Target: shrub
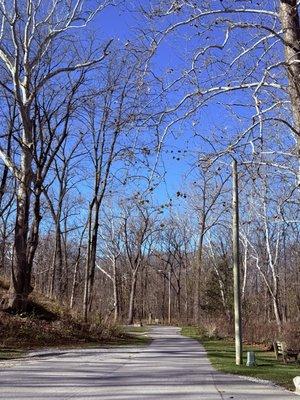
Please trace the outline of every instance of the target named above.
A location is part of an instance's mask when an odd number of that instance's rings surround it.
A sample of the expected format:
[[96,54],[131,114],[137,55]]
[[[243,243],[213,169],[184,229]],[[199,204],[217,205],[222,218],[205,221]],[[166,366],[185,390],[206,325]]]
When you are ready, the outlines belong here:
[[300,324],[295,322],[294,323],[291,322],[287,323],[283,326],[282,338],[286,345],[288,349],[299,351],[300,351]]
[[0,347],[11,347],[18,348],[31,347],[75,344],[82,341],[99,343],[117,338],[122,337],[122,333],[118,327],[114,325],[105,325],[98,323],[86,324],[79,320],[67,315],[62,316],[60,320],[50,321],[41,320],[32,316],[23,317],[16,315],[10,315],[4,312],[0,312]]

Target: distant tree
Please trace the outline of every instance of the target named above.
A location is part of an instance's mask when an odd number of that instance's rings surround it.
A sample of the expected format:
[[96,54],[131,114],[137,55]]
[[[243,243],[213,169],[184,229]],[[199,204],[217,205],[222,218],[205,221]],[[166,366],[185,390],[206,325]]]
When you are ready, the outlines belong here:
[[144,117],[142,109],[146,94],[143,82],[143,70],[144,58],[116,48],[109,58],[106,67],[103,71],[97,87],[85,101],[85,111],[86,125],[84,139],[84,145],[88,153],[89,164],[87,174],[93,181],[88,208],[87,243],[87,253],[85,275],[85,282],[83,306],[83,315],[86,320],[91,309],[97,257],[101,208],[106,195],[117,184],[127,186],[127,178],[133,174],[130,167],[134,170],[141,145],[140,135],[137,128],[141,124]]
[[198,239],[198,244],[197,259],[195,262],[195,274],[194,297],[194,323],[199,322],[200,315],[201,293],[201,282],[203,281],[205,273],[202,263],[205,249],[205,239],[210,231],[217,225],[226,221],[226,213],[228,210],[228,199],[225,195],[229,193],[227,185],[230,175],[223,171],[220,173],[214,166],[211,168],[203,163],[203,165],[199,164],[198,172],[189,194],[189,204],[192,210],[195,212],[199,227],[196,235]]
[[151,252],[154,241],[153,236],[157,229],[155,216],[157,212],[156,208],[150,207],[144,199],[135,199],[134,202],[130,201],[122,207],[122,239],[125,252],[129,267],[131,276],[128,315],[128,324],[133,324],[135,309],[136,291],[138,274],[147,261]]
[[67,208],[75,210],[71,200],[70,192],[78,183],[78,177],[74,180],[74,175],[78,172],[80,157],[82,157],[82,151],[77,151],[82,141],[81,134],[76,138],[70,136],[70,144],[68,140],[63,143],[53,162],[53,178],[51,183],[55,185],[52,190],[51,184],[45,189],[44,194],[46,198],[48,206],[46,209],[50,211],[54,225],[54,248],[52,260],[48,271],[49,283],[49,296],[59,298],[63,297],[63,282],[66,283],[66,279],[63,279],[63,268],[66,263],[67,257],[66,253],[66,239],[68,227],[68,219],[64,210]]

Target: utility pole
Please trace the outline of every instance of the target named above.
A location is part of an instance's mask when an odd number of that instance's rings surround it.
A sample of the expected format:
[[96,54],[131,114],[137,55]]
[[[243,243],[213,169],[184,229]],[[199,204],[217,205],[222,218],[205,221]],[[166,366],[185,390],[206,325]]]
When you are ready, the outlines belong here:
[[170,326],[171,322],[171,270],[169,270],[168,273],[169,288],[168,293],[168,323]]
[[234,310],[235,332],[235,345],[236,365],[242,365],[243,361],[242,356],[242,335],[241,312],[240,280],[240,270],[239,261],[240,257],[239,250],[239,205],[238,198],[239,194],[238,189],[238,182],[237,161],[234,159],[232,163],[232,234],[233,256],[233,267],[234,289]]

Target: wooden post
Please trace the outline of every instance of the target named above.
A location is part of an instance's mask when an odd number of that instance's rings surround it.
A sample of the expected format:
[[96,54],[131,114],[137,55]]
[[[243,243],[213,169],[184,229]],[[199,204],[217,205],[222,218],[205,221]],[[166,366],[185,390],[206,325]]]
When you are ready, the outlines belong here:
[[243,361],[242,356],[242,335],[241,312],[240,280],[239,263],[240,256],[239,251],[239,223],[238,184],[237,161],[233,159],[232,166],[232,233],[233,255],[233,267],[234,289],[234,310],[235,332],[235,343],[236,365],[242,365]]

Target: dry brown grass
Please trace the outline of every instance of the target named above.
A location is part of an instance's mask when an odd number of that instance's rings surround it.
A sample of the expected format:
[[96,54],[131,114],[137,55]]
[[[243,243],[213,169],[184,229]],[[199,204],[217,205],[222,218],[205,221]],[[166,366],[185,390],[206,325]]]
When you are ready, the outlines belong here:
[[[122,331],[119,327],[113,324],[104,324],[95,320],[91,323],[84,323],[80,318],[73,316],[68,308],[62,306],[56,301],[48,298],[37,292],[33,292],[30,298],[27,312],[20,315],[15,315],[0,309],[0,351],[4,349],[24,349],[53,346],[69,345],[74,346],[89,343],[101,344],[106,343],[121,343],[128,339],[128,335]],[[6,295],[9,284],[4,278],[0,278],[0,298]]]

